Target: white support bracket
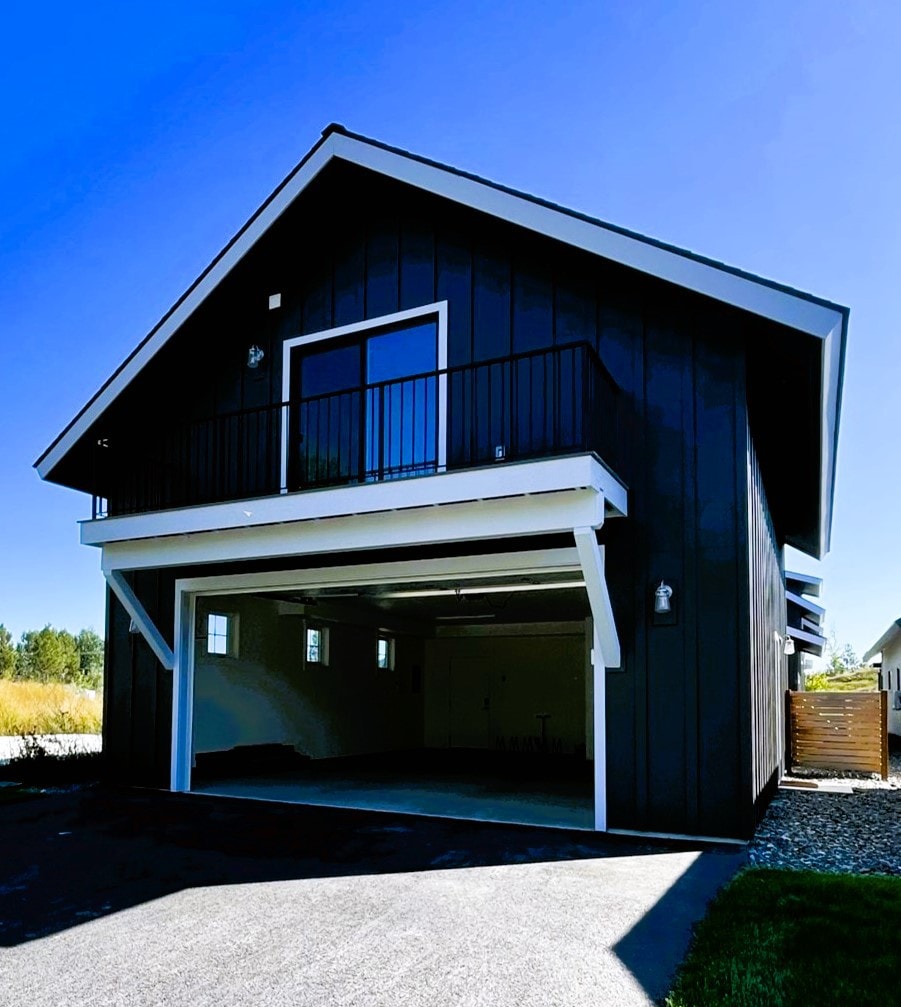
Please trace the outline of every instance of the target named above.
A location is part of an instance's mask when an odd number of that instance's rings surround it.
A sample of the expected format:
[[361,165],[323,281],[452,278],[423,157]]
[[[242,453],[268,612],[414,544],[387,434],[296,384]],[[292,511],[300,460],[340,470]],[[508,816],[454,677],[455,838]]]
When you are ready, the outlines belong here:
[[173,670],[175,662],[174,653],[150,617],[121,572],[117,570],[104,570],[104,575],[111,589],[136,625],[147,643],[163,667],[168,670]]
[[574,528],[574,537],[587,592],[601,653],[600,657],[605,667],[618,668],[621,663],[621,651],[605,576],[603,551],[597,542],[595,529],[591,527]]

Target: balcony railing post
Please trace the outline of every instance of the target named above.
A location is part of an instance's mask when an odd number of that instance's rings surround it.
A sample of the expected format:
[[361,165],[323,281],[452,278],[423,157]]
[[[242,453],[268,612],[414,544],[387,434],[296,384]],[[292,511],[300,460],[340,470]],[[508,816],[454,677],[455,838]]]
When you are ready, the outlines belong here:
[[[505,461],[577,451],[595,451],[615,468],[619,468],[623,430],[623,404],[620,391],[591,344],[584,342],[480,361],[192,422],[153,434],[139,433],[131,444],[121,433],[117,438],[115,460],[111,449],[92,448],[93,518],[99,517],[106,496],[110,513],[119,514],[205,503],[295,489],[400,477],[437,471],[441,459],[451,469],[494,462],[496,444],[505,444]],[[442,402],[446,416],[437,415]],[[441,435],[453,443],[440,444]]]

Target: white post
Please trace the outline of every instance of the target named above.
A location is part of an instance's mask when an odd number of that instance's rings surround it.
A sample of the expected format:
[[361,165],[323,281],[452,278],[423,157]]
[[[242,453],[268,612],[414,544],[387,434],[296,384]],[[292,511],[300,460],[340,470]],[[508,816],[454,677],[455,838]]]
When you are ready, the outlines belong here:
[[593,675],[593,716],[595,728],[594,733],[594,822],[595,831],[607,831],[606,768],[606,696],[605,692],[606,670],[603,660],[595,620],[594,622],[591,660]]
[[606,776],[606,668],[620,666],[620,647],[605,577],[603,549],[598,546],[595,529],[591,527],[573,529],[592,614],[592,644],[590,658],[592,673],[592,702],[593,724],[595,830],[607,831]]
[[173,673],[171,756],[170,779],[170,789],[176,792],[189,792],[191,779],[193,719],[193,695],[195,596],[181,590],[177,585],[175,605],[175,657]]

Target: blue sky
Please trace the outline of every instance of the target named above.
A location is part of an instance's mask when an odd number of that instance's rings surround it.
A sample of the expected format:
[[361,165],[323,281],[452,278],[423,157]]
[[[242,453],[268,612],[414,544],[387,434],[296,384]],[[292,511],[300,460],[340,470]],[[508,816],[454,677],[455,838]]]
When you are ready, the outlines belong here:
[[826,577],[825,605],[839,640],[864,650],[901,611],[895,520],[901,493],[901,467],[895,460],[901,344],[897,334],[901,265],[901,68],[901,7],[893,2],[633,3],[301,3],[36,3],[5,11],[0,47],[0,418],[2,521],[0,525],[0,619],[16,633],[45,624],[103,629],[103,585],[97,552],[78,546],[76,521],[90,515],[85,496],[41,483],[31,466],[35,458],[332,121],[846,304],[852,308],[832,553],[823,564],[792,556],[788,563]]

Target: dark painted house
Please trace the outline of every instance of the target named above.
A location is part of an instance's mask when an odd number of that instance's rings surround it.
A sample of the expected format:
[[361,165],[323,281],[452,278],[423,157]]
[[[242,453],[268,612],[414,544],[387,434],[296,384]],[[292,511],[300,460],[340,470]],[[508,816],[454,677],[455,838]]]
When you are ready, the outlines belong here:
[[[104,745],[110,777],[134,784],[596,828],[746,838],[783,768],[786,615],[783,548],[788,543],[818,558],[828,551],[848,311],[837,305],[333,127],[36,463],[42,477],[93,495],[93,518],[82,525],[82,542],[102,549],[108,596]],[[291,752],[275,772],[262,755]]]

